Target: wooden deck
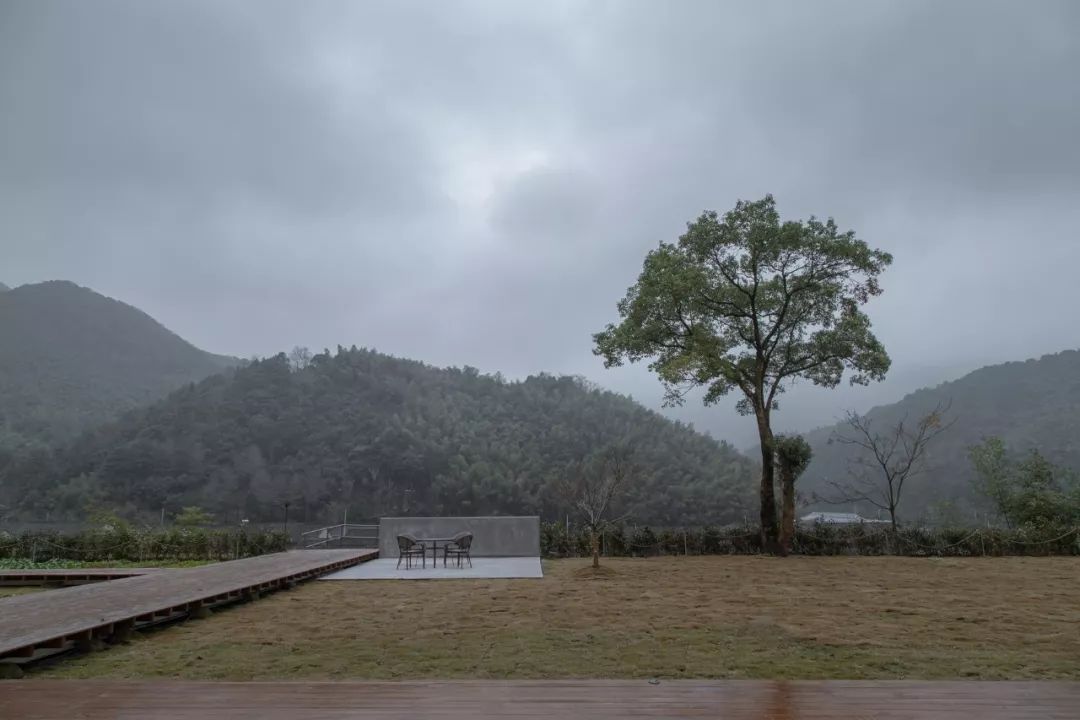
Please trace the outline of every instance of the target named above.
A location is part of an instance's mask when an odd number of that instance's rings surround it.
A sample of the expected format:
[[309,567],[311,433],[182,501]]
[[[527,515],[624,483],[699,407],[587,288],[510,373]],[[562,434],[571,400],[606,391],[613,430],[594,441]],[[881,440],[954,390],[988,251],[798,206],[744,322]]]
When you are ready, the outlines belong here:
[[50,585],[66,586],[113,580],[139,576],[158,571],[158,568],[82,568],[84,569],[0,570],[0,586],[27,586]]
[[526,681],[286,683],[39,681],[0,681],[0,717],[33,720],[75,717],[85,720],[198,720],[219,718],[273,720],[316,718],[323,720],[413,720],[417,718],[580,718],[612,720],[626,718],[710,718],[728,720],[1022,720],[1076,720],[1080,715],[1080,683],[1038,682],[733,681],[667,681],[652,685],[644,681]]
[[279,588],[376,557],[377,550],[343,549],[286,552],[190,568],[160,571],[123,579],[0,599],[0,659],[32,659],[64,649],[73,644],[85,644],[88,648],[95,641],[125,634],[142,625],[176,618],[227,602],[254,597],[259,593]]

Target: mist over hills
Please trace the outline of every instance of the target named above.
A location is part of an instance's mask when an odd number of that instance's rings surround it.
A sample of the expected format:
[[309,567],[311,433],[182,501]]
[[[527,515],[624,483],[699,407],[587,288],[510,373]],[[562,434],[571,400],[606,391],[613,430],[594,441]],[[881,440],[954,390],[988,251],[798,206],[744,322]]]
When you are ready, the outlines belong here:
[[[1080,469],[1080,351],[1068,350],[1038,358],[983,367],[958,379],[911,393],[895,403],[875,407],[864,414],[878,433],[886,433],[905,417],[910,424],[937,407],[949,406],[946,419],[955,423],[929,446],[925,472],[913,478],[906,490],[901,512],[908,518],[916,518],[932,510],[951,513],[970,520],[972,511],[984,506],[984,500],[972,492],[971,483],[975,476],[967,453],[970,447],[993,435],[1002,438],[1010,450],[1021,454],[1036,449],[1055,464]],[[799,485],[802,493],[836,494],[829,482],[846,480],[856,450],[849,445],[828,442],[831,437],[846,431],[842,423],[804,433],[814,450],[814,457]],[[873,509],[865,503],[859,508],[870,515]]]
[[292,502],[298,517],[337,517],[347,506],[354,517],[401,512],[489,513],[540,512],[552,517],[570,510],[555,486],[577,463],[612,447],[631,448],[635,479],[619,510],[651,523],[726,522],[741,519],[751,500],[752,463],[726,443],[709,438],[621,396],[575,378],[540,375],[515,383],[468,368],[442,369],[357,348],[316,355],[298,365],[279,355],[231,370],[236,361],[197,350],[136,309],[69,283],[47,283],[11,291],[18,302],[4,302],[0,334],[7,349],[0,368],[8,438],[0,501],[26,515],[76,517],[93,507],[116,507],[132,517],[196,504],[224,517],[278,518],[282,502]]
[[[225,517],[275,517],[284,501],[308,518],[405,512],[460,513],[539,512],[553,518],[569,510],[556,485],[575,463],[615,446],[632,448],[638,476],[620,508],[642,522],[671,525],[739,521],[754,514],[754,457],[582,379],[541,374],[515,383],[468,368],[441,368],[364,349],[340,348],[292,364],[283,354],[240,367],[240,360],[199,350],[136,308],[63,280],[10,288],[0,295],[0,503],[26,516],[82,516],[91,507],[110,506],[138,516],[194,503]],[[1053,463],[1080,468],[1080,352],[1071,350],[1033,360],[989,366],[868,411],[866,416],[879,431],[948,403],[955,424],[930,447],[926,472],[910,482],[901,513],[912,519],[943,511],[968,520],[983,501],[972,492],[968,448],[989,436],[1001,436],[1012,450],[1040,449]],[[805,433],[815,457],[798,488],[803,495],[835,496],[829,482],[847,477],[853,448],[828,441],[843,427],[827,425]],[[864,504],[854,508],[872,516],[875,510]]]
[[14,443],[13,435],[36,442],[53,443],[70,439],[82,430],[112,419],[123,412],[158,399],[186,383],[196,381],[240,362],[235,358],[211,354],[193,346],[138,309],[67,281],[53,281],[19,286],[0,295],[0,442]]

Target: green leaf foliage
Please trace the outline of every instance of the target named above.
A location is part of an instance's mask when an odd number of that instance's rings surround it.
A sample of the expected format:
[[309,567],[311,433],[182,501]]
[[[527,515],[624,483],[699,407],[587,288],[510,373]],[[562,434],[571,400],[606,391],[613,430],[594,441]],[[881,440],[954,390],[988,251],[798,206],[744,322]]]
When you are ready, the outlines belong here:
[[1080,525],[1080,481],[1074,472],[1054,465],[1036,450],[1031,450],[1023,460],[1017,461],[1008,456],[1003,442],[998,438],[990,438],[971,449],[971,458],[978,476],[977,487],[993,501],[997,510],[1009,525],[1016,527],[1053,527],[1066,528]]
[[802,378],[828,388],[838,384],[845,369],[851,369],[853,384],[882,379],[890,361],[860,307],[881,290],[876,278],[892,262],[889,253],[871,249],[851,232],[841,232],[832,220],[781,221],[771,195],[757,202],[740,202],[723,217],[710,210],[691,223],[677,243],[663,243],[647,255],[640,276],[617,307],[622,320],[594,336],[596,353],[610,366],[648,358],[668,390],[669,402],[680,402],[687,386],[706,386],[705,403],[712,403],[736,388],[744,395],[737,408],[746,413],[774,406],[786,383]]
[[776,455],[777,463],[780,468],[782,476],[790,476],[793,482],[803,474],[809,465],[813,455],[811,447],[802,436],[794,435],[779,435],[774,438],[774,448]]

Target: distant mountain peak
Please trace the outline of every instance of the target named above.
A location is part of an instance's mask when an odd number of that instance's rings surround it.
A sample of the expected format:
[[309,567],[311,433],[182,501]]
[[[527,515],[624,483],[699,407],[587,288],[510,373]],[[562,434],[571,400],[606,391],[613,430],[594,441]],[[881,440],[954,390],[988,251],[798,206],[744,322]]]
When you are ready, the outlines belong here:
[[18,433],[49,441],[66,438],[89,426],[107,421],[124,411],[155,401],[177,388],[238,364],[237,360],[207,353],[177,336],[141,310],[66,280],[52,280],[8,289],[0,295],[0,424]]

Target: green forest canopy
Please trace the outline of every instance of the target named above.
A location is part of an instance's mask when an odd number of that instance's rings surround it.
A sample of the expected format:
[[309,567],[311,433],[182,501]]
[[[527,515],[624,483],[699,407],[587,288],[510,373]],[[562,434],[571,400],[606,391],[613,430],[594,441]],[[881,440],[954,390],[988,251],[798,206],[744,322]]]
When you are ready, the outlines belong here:
[[347,506],[350,517],[373,517],[390,514],[491,514],[538,513],[552,519],[570,512],[570,501],[557,491],[560,478],[578,462],[615,443],[633,447],[634,478],[618,508],[640,522],[674,525],[739,522],[752,504],[752,463],[729,446],[642,407],[627,397],[599,390],[576,378],[539,375],[514,383],[470,369],[441,369],[371,351],[339,348],[335,355],[325,351],[298,370],[283,354],[191,384],[148,407],[131,411],[118,421],[89,431],[61,452],[40,451],[18,459],[0,496],[21,514],[78,517],[91,507],[112,507],[131,517],[196,505],[217,514],[219,520],[280,518],[282,502],[290,501],[292,517],[313,522],[338,521]]

